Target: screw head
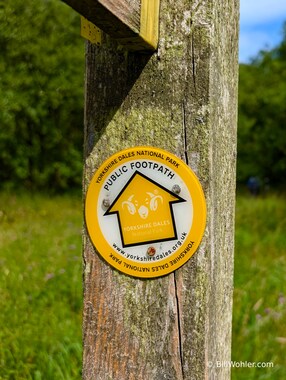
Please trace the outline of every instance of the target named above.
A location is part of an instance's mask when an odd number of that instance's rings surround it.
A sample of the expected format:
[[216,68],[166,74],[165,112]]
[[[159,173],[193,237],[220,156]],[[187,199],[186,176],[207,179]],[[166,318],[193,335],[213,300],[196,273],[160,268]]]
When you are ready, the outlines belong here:
[[110,200],[108,198],[104,198],[102,202],[103,207],[107,208],[110,207]]
[[181,191],[181,189],[179,185],[177,184],[175,184],[172,188],[172,192],[176,194],[179,194]]
[[156,251],[155,247],[151,246],[152,247],[148,247],[147,252],[148,256],[153,257],[155,255]]

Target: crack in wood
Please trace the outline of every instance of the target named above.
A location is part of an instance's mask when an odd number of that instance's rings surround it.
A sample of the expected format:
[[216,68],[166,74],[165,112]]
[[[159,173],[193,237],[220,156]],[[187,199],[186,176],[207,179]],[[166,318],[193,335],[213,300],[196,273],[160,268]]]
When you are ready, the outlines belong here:
[[174,280],[175,294],[176,305],[177,311],[178,330],[179,348],[179,353],[181,368],[182,380],[186,379],[185,378],[184,371],[183,352],[183,348],[182,335],[183,335],[181,327],[181,321],[180,304],[179,300],[177,282],[176,277],[176,273],[174,272],[173,276]]
[[185,104],[183,100],[182,105],[182,123],[183,135],[183,139],[184,157],[185,161],[188,166],[189,163],[187,147],[187,136],[186,121],[186,117]]

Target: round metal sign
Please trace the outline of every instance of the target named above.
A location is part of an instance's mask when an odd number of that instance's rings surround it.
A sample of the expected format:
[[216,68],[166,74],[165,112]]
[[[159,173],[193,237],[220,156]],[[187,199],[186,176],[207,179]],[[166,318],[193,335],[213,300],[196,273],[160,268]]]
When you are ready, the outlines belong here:
[[206,220],[206,205],[204,196],[200,183],[191,169],[181,159],[166,151],[152,147],[135,147],[118,152],[104,162],[94,174],[87,192],[85,208],[85,215],[88,232],[93,243],[100,254],[109,264],[120,271],[132,276],[150,278],[165,275],[175,270],[184,264],[194,253],[198,248],[204,232]]

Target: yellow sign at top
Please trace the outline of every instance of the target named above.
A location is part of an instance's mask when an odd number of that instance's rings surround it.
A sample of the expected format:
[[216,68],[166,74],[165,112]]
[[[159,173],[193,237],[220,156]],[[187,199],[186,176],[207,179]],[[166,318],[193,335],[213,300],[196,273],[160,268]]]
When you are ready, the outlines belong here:
[[206,208],[204,196],[199,181],[189,167],[177,157],[161,149],[150,147],[136,147],[118,152],[103,163],[96,172],[90,184],[87,194],[85,212],[87,228],[92,241],[104,259],[115,268],[127,274],[138,277],[156,277],[170,273],[185,263],[197,249],[203,235],[206,218]]

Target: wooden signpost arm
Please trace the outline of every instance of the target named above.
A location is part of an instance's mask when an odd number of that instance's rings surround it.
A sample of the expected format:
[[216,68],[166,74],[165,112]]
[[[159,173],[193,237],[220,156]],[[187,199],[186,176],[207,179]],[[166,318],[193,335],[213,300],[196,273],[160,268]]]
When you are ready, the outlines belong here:
[[[161,278],[140,280],[116,271],[98,255],[85,230],[84,237],[84,320],[83,380],[177,380],[230,379],[230,367],[217,364],[230,360],[232,308],[234,212],[235,193],[238,49],[238,0],[213,0],[185,1],[161,0],[160,23],[160,38],[158,51],[151,56],[128,52],[118,46],[112,38],[104,34],[101,47],[87,42],[86,53],[85,155],[84,180],[84,195],[96,168],[112,154],[124,148],[141,145],[149,145],[164,149],[185,160],[196,173],[203,187],[207,202],[207,227],[199,249],[186,264],[175,272]],[[75,9],[81,10],[81,4],[90,4],[101,3],[97,1],[70,0]],[[136,2],[124,1],[132,5]]]
[[158,38],[159,4],[160,0],[75,0],[62,0],[65,2],[87,19],[105,32],[129,50],[140,51],[153,51],[157,48]]

